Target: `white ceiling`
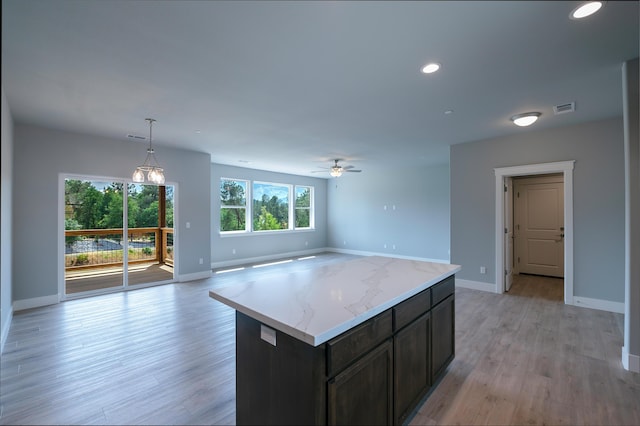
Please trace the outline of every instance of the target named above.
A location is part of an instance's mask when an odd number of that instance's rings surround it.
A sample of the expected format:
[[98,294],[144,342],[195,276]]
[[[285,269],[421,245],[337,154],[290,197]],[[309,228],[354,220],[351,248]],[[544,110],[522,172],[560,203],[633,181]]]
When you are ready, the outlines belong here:
[[[2,82],[15,121],[69,131],[99,135],[140,144],[142,156],[146,142],[127,138],[127,134],[148,136],[147,116],[155,119],[153,138],[161,164],[163,144],[211,153],[212,162],[305,175],[324,176],[309,173],[339,157],[364,172],[346,178],[362,177],[385,166],[414,167],[448,162],[449,145],[511,134],[622,115],[621,63],[639,56],[639,9],[637,1],[609,1],[598,14],[577,22],[567,17],[580,1],[378,1],[368,2],[282,1],[2,0]],[[532,110],[544,114],[530,129],[517,128],[508,120],[511,115]],[[575,113],[554,116],[552,106],[576,101]],[[423,75],[419,69],[430,60],[442,63],[442,69],[434,75]]]

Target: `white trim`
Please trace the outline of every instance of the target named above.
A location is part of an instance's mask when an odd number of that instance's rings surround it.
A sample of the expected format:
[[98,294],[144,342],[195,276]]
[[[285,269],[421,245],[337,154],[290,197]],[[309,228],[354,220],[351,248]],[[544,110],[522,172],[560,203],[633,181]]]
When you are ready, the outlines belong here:
[[495,175],[495,248],[496,293],[504,293],[505,288],[503,271],[504,271],[504,194],[504,181],[506,177],[519,176],[554,173],[563,173],[564,187],[564,196],[565,256],[564,285],[564,303],[574,305],[573,282],[573,274],[574,270],[573,259],[573,174],[575,160],[567,161],[497,168],[494,169]]
[[335,248],[327,248],[323,250],[337,253],[350,254],[364,256],[379,256],[396,258],[400,259],[411,260],[424,261],[438,263],[450,264],[450,260],[446,259],[440,259],[428,258],[412,256],[399,255],[387,253],[365,251],[345,249]]
[[425,261],[439,263],[450,264],[450,260],[415,257],[411,256],[391,255],[388,253],[382,253],[344,249],[329,247],[313,249],[308,250],[282,253],[249,258],[245,258],[211,263],[211,268],[214,269],[230,267],[275,260],[291,257],[306,256],[326,252],[330,252],[363,256],[380,256],[391,257],[409,260]]
[[[57,232],[58,236],[57,249],[57,271],[58,293],[60,300],[65,300],[65,218],[65,182],[68,175],[64,173],[59,173],[58,182],[58,209]],[[72,179],[75,177],[71,177],[68,179]]]
[[7,319],[3,328],[1,332],[0,343],[0,353],[3,353],[4,349],[4,347],[11,325],[13,317],[13,308],[11,305],[9,308],[9,312],[7,316]]
[[210,278],[212,276],[212,272],[209,270],[205,271],[204,271],[187,274],[181,275],[178,276],[178,282],[185,282],[197,280]]
[[618,313],[624,313],[624,308],[625,304],[621,302],[615,302],[606,300],[589,298],[585,297],[579,297],[577,296],[573,298],[574,303],[572,305],[576,306],[595,309],[611,312]]
[[455,278],[455,286],[465,288],[476,290],[494,293],[496,292],[496,288],[495,284],[476,281],[467,280]]
[[318,249],[313,249],[301,251],[289,252],[256,257],[231,260],[211,263],[211,269],[223,268],[254,263],[260,263],[262,262],[276,260],[289,257],[313,255],[314,254],[330,251],[329,249],[322,248]]
[[13,303],[13,308],[14,312],[39,307],[51,305],[56,304],[60,302],[59,295],[55,294],[56,295],[52,295],[20,300],[15,300]]
[[627,351],[626,346],[622,346],[622,362],[624,369],[633,372],[640,373],[640,356],[631,354]]

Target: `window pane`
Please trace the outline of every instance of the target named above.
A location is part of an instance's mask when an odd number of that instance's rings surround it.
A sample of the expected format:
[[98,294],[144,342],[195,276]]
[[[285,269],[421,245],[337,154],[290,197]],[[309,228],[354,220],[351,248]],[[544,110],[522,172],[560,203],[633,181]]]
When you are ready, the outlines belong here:
[[241,206],[246,207],[246,189],[247,181],[242,181],[230,180],[222,179],[220,185],[220,196],[221,204],[227,206]]
[[309,208],[311,204],[310,203],[310,187],[306,187],[298,186],[296,188],[296,207],[305,207]]
[[221,231],[242,231],[246,230],[246,225],[245,221],[246,215],[246,209],[242,208],[221,208]]
[[310,227],[310,210],[305,208],[306,209],[296,209],[295,216],[295,224],[296,228],[306,228]]
[[255,231],[289,229],[289,186],[265,183],[254,182],[253,187],[253,228]]

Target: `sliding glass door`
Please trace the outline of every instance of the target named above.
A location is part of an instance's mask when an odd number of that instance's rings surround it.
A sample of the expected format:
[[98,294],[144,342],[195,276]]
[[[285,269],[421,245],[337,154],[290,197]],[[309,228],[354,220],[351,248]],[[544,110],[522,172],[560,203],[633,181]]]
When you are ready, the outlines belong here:
[[65,183],[64,256],[65,295],[73,295],[81,293],[110,291],[143,284],[169,282],[174,279],[173,262],[174,249],[173,242],[173,186],[144,185],[95,179],[80,179],[66,178]]

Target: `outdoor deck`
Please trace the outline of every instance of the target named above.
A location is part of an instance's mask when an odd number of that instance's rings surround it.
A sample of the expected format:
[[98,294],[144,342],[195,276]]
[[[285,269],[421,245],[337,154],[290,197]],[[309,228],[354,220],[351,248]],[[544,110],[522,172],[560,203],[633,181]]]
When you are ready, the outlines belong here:
[[[108,267],[99,267],[87,269],[75,270],[66,270],[65,277],[66,294],[71,294],[108,288],[119,287],[123,285],[123,270],[122,266],[112,266]],[[169,280],[173,280],[173,267],[166,264],[160,264],[156,262],[129,264],[128,285],[130,286],[138,284],[149,283]]]

